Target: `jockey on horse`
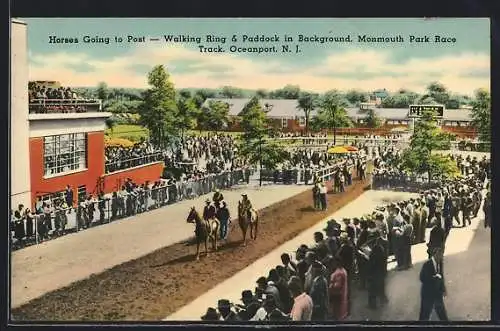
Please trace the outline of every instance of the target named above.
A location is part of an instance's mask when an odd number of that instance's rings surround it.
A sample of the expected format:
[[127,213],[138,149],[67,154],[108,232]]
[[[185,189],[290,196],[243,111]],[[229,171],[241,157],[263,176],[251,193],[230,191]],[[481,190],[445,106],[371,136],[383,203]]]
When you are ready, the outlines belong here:
[[204,207],[203,214],[203,220],[208,221],[216,218],[216,210],[215,208],[211,203],[209,199],[206,199],[206,206]]
[[245,193],[242,194],[241,207],[243,211],[245,211],[248,218],[249,219],[251,219],[251,212],[253,208],[252,205],[251,201],[248,198],[247,194]]

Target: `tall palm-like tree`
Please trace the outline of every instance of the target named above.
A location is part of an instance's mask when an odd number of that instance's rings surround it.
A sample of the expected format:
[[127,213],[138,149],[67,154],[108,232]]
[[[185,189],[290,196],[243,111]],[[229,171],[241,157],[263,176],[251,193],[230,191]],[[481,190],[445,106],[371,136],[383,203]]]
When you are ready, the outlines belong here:
[[336,90],[332,90],[325,93],[322,98],[320,104],[321,112],[319,116],[323,117],[323,122],[333,129],[334,141],[334,146],[336,143],[336,131],[337,127],[348,126],[352,126],[346,112],[345,108],[348,104],[344,97]]
[[316,94],[311,93],[307,92],[301,92],[298,99],[298,104],[297,108],[303,111],[304,112],[305,122],[305,131],[307,134],[309,127],[309,122],[311,113],[316,107],[318,103],[318,95]]

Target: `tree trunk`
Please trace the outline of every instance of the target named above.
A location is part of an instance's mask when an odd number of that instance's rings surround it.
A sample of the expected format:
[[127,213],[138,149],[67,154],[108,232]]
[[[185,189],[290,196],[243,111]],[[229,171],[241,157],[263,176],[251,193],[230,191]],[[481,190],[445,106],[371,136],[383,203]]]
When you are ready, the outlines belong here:
[[261,188],[262,184],[262,137],[259,143],[259,168],[260,166],[259,175],[259,185]]
[[305,111],[305,133],[308,134],[309,130],[309,123],[310,111]]
[[333,130],[334,142],[334,146],[336,146],[336,126],[334,122]]

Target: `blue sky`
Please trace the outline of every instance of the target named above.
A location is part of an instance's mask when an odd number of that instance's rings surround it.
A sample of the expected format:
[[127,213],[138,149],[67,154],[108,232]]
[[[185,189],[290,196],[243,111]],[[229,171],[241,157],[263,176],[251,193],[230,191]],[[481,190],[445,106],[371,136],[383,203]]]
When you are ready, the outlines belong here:
[[[441,81],[453,92],[470,94],[479,87],[490,88],[490,24],[488,19],[264,19],[81,19],[21,18],[28,24],[29,71],[31,80],[58,80],[69,86],[93,86],[102,80],[115,87],[147,87],[146,74],[155,64],[165,64],[176,87],[214,88],[226,85],[248,88],[276,89],[288,84],[297,84],[303,88],[320,92],[332,89],[347,90],[353,88],[366,89],[386,88],[390,90],[406,88],[421,92],[432,81]],[[201,37],[202,45],[215,46],[219,43],[207,44],[205,40],[207,34],[226,37],[225,53],[200,53],[197,43],[167,43],[163,41],[148,41],[144,43],[126,43],[127,36],[160,38],[166,34]],[[281,53],[284,35],[292,36],[296,41],[299,34],[307,36],[351,36],[353,43],[307,43],[289,42],[290,48],[294,51],[298,43],[302,52]],[[231,43],[231,37],[236,34],[240,39],[242,34],[253,35],[280,36],[278,43]],[[228,50],[231,45],[242,47],[276,46],[279,52],[265,54],[233,53]],[[402,36],[405,41],[401,43],[358,43],[358,35],[379,36]],[[79,44],[49,44],[49,36],[78,38]],[[83,36],[112,38],[109,44],[92,44],[83,42]],[[430,36],[430,43],[409,43],[409,36]],[[433,42],[436,35],[456,38],[456,42],[443,44]],[[114,35],[126,39],[121,43],[114,43]]]

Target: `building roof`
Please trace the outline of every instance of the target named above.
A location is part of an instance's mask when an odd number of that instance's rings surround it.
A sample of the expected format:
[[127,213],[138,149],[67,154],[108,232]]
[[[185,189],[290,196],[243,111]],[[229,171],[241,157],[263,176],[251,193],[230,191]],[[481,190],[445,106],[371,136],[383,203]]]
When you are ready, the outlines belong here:
[[[298,107],[298,101],[295,99],[260,99],[260,104],[264,110],[266,105],[273,105],[267,116],[273,117],[288,118],[294,118],[298,116],[303,116],[303,112]],[[229,104],[229,116],[238,116],[247,103],[252,99],[248,98],[240,98],[236,99],[224,98],[207,98],[202,106],[207,106],[210,101],[221,101]],[[373,108],[378,117],[388,120],[404,120],[408,119],[409,108]],[[444,109],[443,120],[456,121],[471,121],[471,111],[467,109]],[[345,109],[349,118],[356,119],[367,117],[367,110],[360,110],[359,107],[350,107]],[[311,116],[315,115],[317,111],[313,110]]]
[[[302,116],[303,112],[298,106],[298,100],[294,99],[259,99],[260,104],[263,109],[265,109],[267,105],[272,107],[268,114],[269,117],[293,118],[297,116]],[[249,98],[240,98],[236,99],[224,98],[207,98],[202,106],[207,106],[210,101],[221,101],[229,104],[229,116],[238,116],[245,106],[251,99]],[[311,116],[315,114],[314,109],[311,113]]]

